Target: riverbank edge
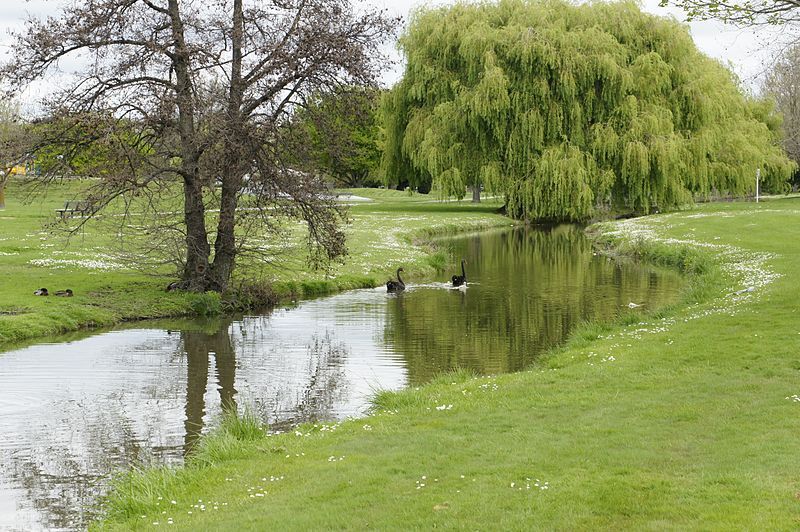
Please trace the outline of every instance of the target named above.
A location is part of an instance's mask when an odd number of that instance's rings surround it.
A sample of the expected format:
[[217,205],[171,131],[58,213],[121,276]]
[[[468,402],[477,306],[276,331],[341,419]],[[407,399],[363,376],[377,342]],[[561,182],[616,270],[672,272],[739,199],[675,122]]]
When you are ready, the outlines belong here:
[[[124,323],[167,318],[185,318],[211,316],[228,313],[270,309],[286,301],[318,297],[355,289],[375,288],[386,282],[383,277],[364,275],[341,275],[331,279],[309,280],[301,278],[309,272],[299,272],[295,279],[270,282],[234,284],[234,289],[224,296],[217,293],[163,292],[163,287],[169,278],[158,279],[144,287],[141,283],[121,286],[119,290],[102,292],[89,307],[75,305],[72,312],[60,312],[47,316],[47,320],[37,320],[37,312],[32,312],[13,316],[0,326],[0,354],[39,339],[47,339],[59,334],[113,326]],[[409,248],[419,248],[427,253],[417,264],[418,268],[409,275],[409,279],[424,279],[444,270],[449,261],[435,243],[435,239],[518,225],[513,219],[489,218],[480,223],[464,226],[445,224],[421,228],[402,238]],[[384,272],[387,279],[393,272],[392,267]]]
[[[235,468],[237,461],[258,456],[267,457],[291,449],[298,436],[317,436],[321,438],[357,438],[374,425],[399,422],[405,415],[414,415],[420,405],[442,402],[442,396],[453,395],[468,383],[491,384],[496,377],[480,377],[465,371],[457,370],[440,376],[424,386],[394,391],[376,391],[372,401],[373,407],[368,415],[331,424],[300,424],[293,433],[269,434],[253,416],[246,414],[240,419],[226,415],[219,428],[201,438],[196,453],[181,466],[176,468],[161,466],[133,470],[121,474],[115,481],[110,492],[101,502],[103,517],[91,525],[90,530],[126,529],[151,524],[139,520],[155,509],[179,486],[203,485],[204,474],[217,466],[228,464]],[[626,327],[645,321],[657,321],[724,298],[726,282],[733,280],[731,275],[723,271],[724,262],[710,253],[692,244],[669,244],[643,237],[630,238],[615,233],[615,225],[624,221],[600,221],[589,226],[584,230],[599,252],[606,255],[673,269],[686,276],[688,283],[678,302],[652,311],[623,313],[618,319],[608,322],[586,322],[573,329],[565,343],[544,353],[525,370],[501,376],[507,381],[524,381],[533,375],[560,368],[573,363],[560,355],[588,347],[604,335],[618,333]],[[336,447],[335,441],[328,440],[328,447]]]
[[[419,248],[427,252],[418,267],[423,267],[413,272],[406,272],[405,276],[412,280],[425,280],[453,265],[439,248],[437,241],[442,238],[464,236],[475,233],[521,225],[521,222],[509,219],[488,219],[481,223],[467,226],[452,224],[446,224],[420,228],[410,235],[402,237],[408,246]],[[394,274],[393,266],[384,272],[380,278],[373,276],[340,276],[334,279],[309,281],[305,280],[277,281],[270,285],[275,294],[276,304],[291,299],[305,299],[338,293],[346,290],[374,288],[385,284],[387,278]]]

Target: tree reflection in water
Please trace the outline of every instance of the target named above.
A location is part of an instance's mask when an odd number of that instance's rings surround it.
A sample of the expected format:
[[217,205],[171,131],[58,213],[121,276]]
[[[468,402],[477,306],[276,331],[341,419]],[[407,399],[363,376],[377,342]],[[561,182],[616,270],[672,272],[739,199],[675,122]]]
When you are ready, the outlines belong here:
[[[158,340],[141,343],[125,352],[111,354],[117,367],[142,368],[155,363],[155,373],[144,372],[144,380],[130,380],[121,375],[116,386],[97,390],[91,400],[67,401],[54,420],[42,420],[41,429],[27,434],[29,441],[19,441],[19,450],[0,449],[4,467],[0,483],[9,482],[19,494],[13,497],[20,502],[15,527],[21,529],[85,529],[97,511],[96,501],[107,485],[111,472],[135,466],[176,461],[190,452],[202,433],[207,432],[223,412],[237,412],[236,374],[243,373],[257,411],[274,413],[262,416],[264,422],[272,421],[272,429],[284,429],[299,422],[335,419],[334,408],[346,392],[344,365],[349,352],[344,342],[337,340],[334,331],[310,332],[299,356],[291,358],[291,364],[265,349],[260,340],[245,347],[241,339],[268,335],[272,332],[267,319],[255,318],[240,321],[226,320],[183,322],[180,330],[166,330]],[[175,432],[169,419],[177,416],[183,411],[183,430]],[[292,371],[281,376],[283,383],[269,376],[278,373],[278,366],[293,366]],[[64,388],[70,388],[70,376],[64,376]],[[92,365],[101,373],[105,371],[99,362]],[[218,395],[219,404],[212,400]]]
[[470,282],[467,291],[453,291],[443,298],[440,290],[417,290],[389,300],[385,338],[406,360],[411,384],[420,384],[447,370],[465,368],[484,375],[518,371],[526,367],[542,352],[560,343],[579,322],[590,320],[610,320],[628,310],[627,303],[646,301],[654,304],[677,291],[681,284],[680,277],[670,272],[653,272],[633,263],[617,262],[594,253],[591,244],[579,227],[563,225],[550,228],[532,228],[496,233],[484,233],[453,242],[451,250],[453,258],[465,257],[470,265]]
[[309,422],[335,419],[334,407],[347,391],[344,363],[349,353],[346,344],[341,341],[336,341],[333,331],[326,330],[324,334],[315,333],[308,347],[307,385],[297,390],[295,401],[295,415],[282,421],[280,424],[283,428],[303,422]]
[[109,419],[115,417],[109,414],[109,418],[75,431],[66,442],[61,438],[56,438],[52,441],[42,442],[29,453],[16,453],[3,463],[4,475],[12,479],[17,488],[25,492],[26,508],[23,513],[28,513],[30,518],[20,530],[66,530],[85,529],[98,512],[97,497],[107,482],[109,473],[119,463],[140,463],[147,452],[131,429],[132,424],[129,419]]
[[212,322],[210,328],[211,332],[200,330],[184,330],[180,332],[182,346],[186,356],[187,374],[186,384],[184,454],[188,454],[195,444],[203,431],[206,412],[205,395],[208,388],[210,359],[213,358],[216,372],[216,387],[219,394],[222,413],[236,413],[237,407],[235,400],[236,354],[230,333],[231,320],[217,322]]
[[[180,330],[181,343],[187,367],[184,452],[188,454],[208,425],[206,400],[211,370],[215,370],[214,379],[219,396],[221,413],[237,412],[236,394],[237,350],[243,351],[247,366],[263,364],[272,369],[282,369],[281,381],[264,373],[254,380],[251,372],[248,389],[251,396],[245,402],[274,430],[281,430],[301,422],[335,419],[333,410],[347,390],[344,363],[348,355],[348,349],[345,343],[336,339],[335,333],[328,328],[323,332],[313,332],[303,349],[301,356],[281,361],[281,354],[265,350],[259,354],[248,352],[248,347],[264,348],[269,340],[260,337],[274,332],[263,316],[236,321],[212,322],[207,328]],[[276,362],[284,368],[275,368]]]

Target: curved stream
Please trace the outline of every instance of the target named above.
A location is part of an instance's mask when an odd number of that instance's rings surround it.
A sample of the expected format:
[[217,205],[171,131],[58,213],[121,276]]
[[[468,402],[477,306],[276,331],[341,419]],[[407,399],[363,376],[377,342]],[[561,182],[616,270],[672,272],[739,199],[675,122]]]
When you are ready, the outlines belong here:
[[580,320],[612,319],[634,302],[646,310],[675,301],[683,284],[676,274],[595,255],[580,228],[560,226],[550,229],[517,229],[478,234],[444,242],[454,256],[467,258],[468,289],[455,291],[443,282],[410,285],[405,294],[387,294],[384,288],[351,291],[258,315],[223,319],[145,322],[105,332],[77,334],[0,355],[0,530],[81,529],[87,525],[112,472],[137,464],[179,463],[198,436],[213,427],[223,409],[251,408],[276,430],[307,420],[333,420],[365,413],[373,391],[424,383],[442,371],[459,367],[486,374],[516,371],[528,365],[543,351],[560,343]]

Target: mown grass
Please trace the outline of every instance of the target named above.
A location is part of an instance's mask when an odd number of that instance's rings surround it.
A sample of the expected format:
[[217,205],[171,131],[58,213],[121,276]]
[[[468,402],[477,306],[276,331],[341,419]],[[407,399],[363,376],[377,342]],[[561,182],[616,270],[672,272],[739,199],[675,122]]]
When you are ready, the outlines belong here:
[[800,481],[797,476],[800,422],[800,325],[797,312],[800,270],[800,201],[792,200],[761,204],[704,205],[693,211],[599,226],[597,239],[607,246],[689,271],[695,284],[682,305],[650,314],[629,314],[616,324],[587,324],[574,333],[568,345],[549,354],[527,372],[477,379],[463,372],[447,375],[424,387],[376,394],[374,415],[333,425],[304,425],[294,433],[240,440],[218,459],[191,460],[185,468],[135,474],[120,483],[107,502],[107,518],[93,528],[105,530],[154,528],[255,530],[392,529],[588,530],[601,529],[667,530],[791,530],[800,527]]
[[[65,200],[78,196],[87,182],[71,181],[63,184],[49,187],[45,195],[38,195],[33,202],[24,202],[26,190],[14,181],[7,190],[7,207],[0,211],[0,329],[0,345],[44,335],[51,335],[86,327],[109,325],[122,320],[183,315],[203,306],[206,296],[191,294],[165,294],[163,278],[146,275],[130,267],[107,269],[102,266],[115,262],[107,257],[114,237],[89,226],[80,234],[67,241],[64,235],[49,226],[57,220],[56,209],[62,207]],[[74,298],[34,297],[33,291],[44,286],[52,292],[69,288],[76,294]],[[96,268],[82,267],[85,263],[38,266],[34,261],[96,261]]]
[[[424,241],[429,235],[459,227],[463,230],[507,224],[510,220],[495,213],[499,205],[491,202],[475,206],[466,202],[436,202],[433,196],[408,195],[400,191],[360,189],[352,192],[374,198],[372,202],[351,206],[347,229],[349,254],[341,264],[336,264],[328,271],[312,271],[304,261],[303,236],[299,230],[286,244],[286,248],[275,264],[269,265],[245,261],[237,272],[234,286],[255,286],[222,302],[215,294],[166,293],[164,287],[175,278],[175,272],[165,268],[142,272],[132,260],[124,261],[112,255],[117,236],[105,226],[91,223],[67,242],[63,232],[50,227],[57,219],[56,211],[66,200],[76,198],[89,181],[68,181],[48,187],[46,195],[36,196],[33,202],[26,202],[26,189],[18,182],[12,182],[7,191],[7,208],[0,212],[0,348],[10,346],[12,342],[79,329],[109,325],[128,320],[162,317],[215,314],[230,307],[237,310],[271,303],[278,299],[308,297],[346,289],[376,286],[386,281],[400,265],[404,265],[411,279],[435,275],[437,269],[445,265],[447,259]],[[69,288],[75,292],[74,298],[34,297],[33,291],[44,286],[52,292]],[[132,238],[148,238],[132,230]]]

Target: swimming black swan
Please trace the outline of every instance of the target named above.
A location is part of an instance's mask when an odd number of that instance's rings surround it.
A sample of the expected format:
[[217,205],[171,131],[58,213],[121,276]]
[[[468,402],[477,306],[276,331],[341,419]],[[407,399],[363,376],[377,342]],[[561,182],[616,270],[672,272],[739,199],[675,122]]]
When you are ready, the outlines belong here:
[[467,278],[466,279],[465,265],[466,261],[462,258],[461,263],[462,275],[458,276],[456,275],[452,276],[452,283],[453,287],[458,287],[463,285],[466,286]]
[[401,278],[400,273],[405,270],[402,268],[398,268],[397,273],[397,281],[393,280],[389,280],[386,284],[387,292],[397,292],[405,290],[405,284]]

